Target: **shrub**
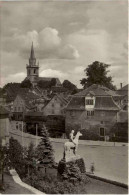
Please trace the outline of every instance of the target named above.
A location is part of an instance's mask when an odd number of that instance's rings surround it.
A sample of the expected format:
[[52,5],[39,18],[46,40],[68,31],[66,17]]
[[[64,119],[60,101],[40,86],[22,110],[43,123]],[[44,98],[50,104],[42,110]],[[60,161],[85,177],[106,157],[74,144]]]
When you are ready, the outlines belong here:
[[41,173],[39,172],[37,172],[36,175],[33,175],[24,179],[24,182],[31,185],[41,191],[46,193],[47,194],[76,194],[85,193],[86,195],[86,188],[84,184],[86,184],[88,181],[85,176],[84,180],[80,183],[76,183],[76,185],[73,184],[68,181],[61,181],[56,177],[51,175],[47,175],[41,178]]

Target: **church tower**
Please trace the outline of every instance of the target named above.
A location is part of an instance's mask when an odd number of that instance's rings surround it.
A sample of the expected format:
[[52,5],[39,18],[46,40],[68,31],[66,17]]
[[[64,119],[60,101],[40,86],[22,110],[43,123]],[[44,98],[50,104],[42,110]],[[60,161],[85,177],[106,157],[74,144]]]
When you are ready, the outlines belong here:
[[29,66],[28,64],[26,65],[27,73],[27,79],[29,79],[33,85],[34,87],[37,83],[37,82],[39,75],[39,64],[36,64],[36,60],[34,52],[33,43],[32,41],[32,43],[30,55],[29,62]]

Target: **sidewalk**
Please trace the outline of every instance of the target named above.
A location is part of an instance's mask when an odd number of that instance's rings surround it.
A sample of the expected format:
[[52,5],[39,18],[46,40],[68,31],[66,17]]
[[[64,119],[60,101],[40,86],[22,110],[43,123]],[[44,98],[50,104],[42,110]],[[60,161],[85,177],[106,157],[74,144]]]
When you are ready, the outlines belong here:
[[14,182],[13,178],[12,177],[9,173],[5,173],[4,175],[5,187],[5,191],[0,191],[0,194],[35,194],[33,193],[20,185]]

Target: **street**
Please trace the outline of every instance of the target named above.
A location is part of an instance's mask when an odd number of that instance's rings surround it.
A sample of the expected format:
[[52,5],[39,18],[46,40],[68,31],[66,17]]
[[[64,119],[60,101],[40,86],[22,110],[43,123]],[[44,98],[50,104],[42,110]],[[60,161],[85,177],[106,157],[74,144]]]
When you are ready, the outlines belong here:
[[[103,177],[109,179],[123,183],[128,184],[128,147],[126,146],[118,146],[114,147],[110,146],[93,146],[79,145],[78,150],[78,155],[79,153],[80,157],[83,157],[85,162],[87,172],[91,171],[90,170],[91,163],[94,163],[95,169],[95,174]],[[56,162],[58,162],[63,156],[63,143],[60,143],[52,142],[55,152],[54,154]]]

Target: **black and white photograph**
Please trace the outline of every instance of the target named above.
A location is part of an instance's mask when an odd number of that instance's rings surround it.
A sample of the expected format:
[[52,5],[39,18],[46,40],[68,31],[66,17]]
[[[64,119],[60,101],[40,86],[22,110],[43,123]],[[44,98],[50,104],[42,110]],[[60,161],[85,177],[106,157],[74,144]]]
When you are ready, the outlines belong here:
[[128,194],[128,85],[128,0],[0,0],[0,195],[3,194]]

